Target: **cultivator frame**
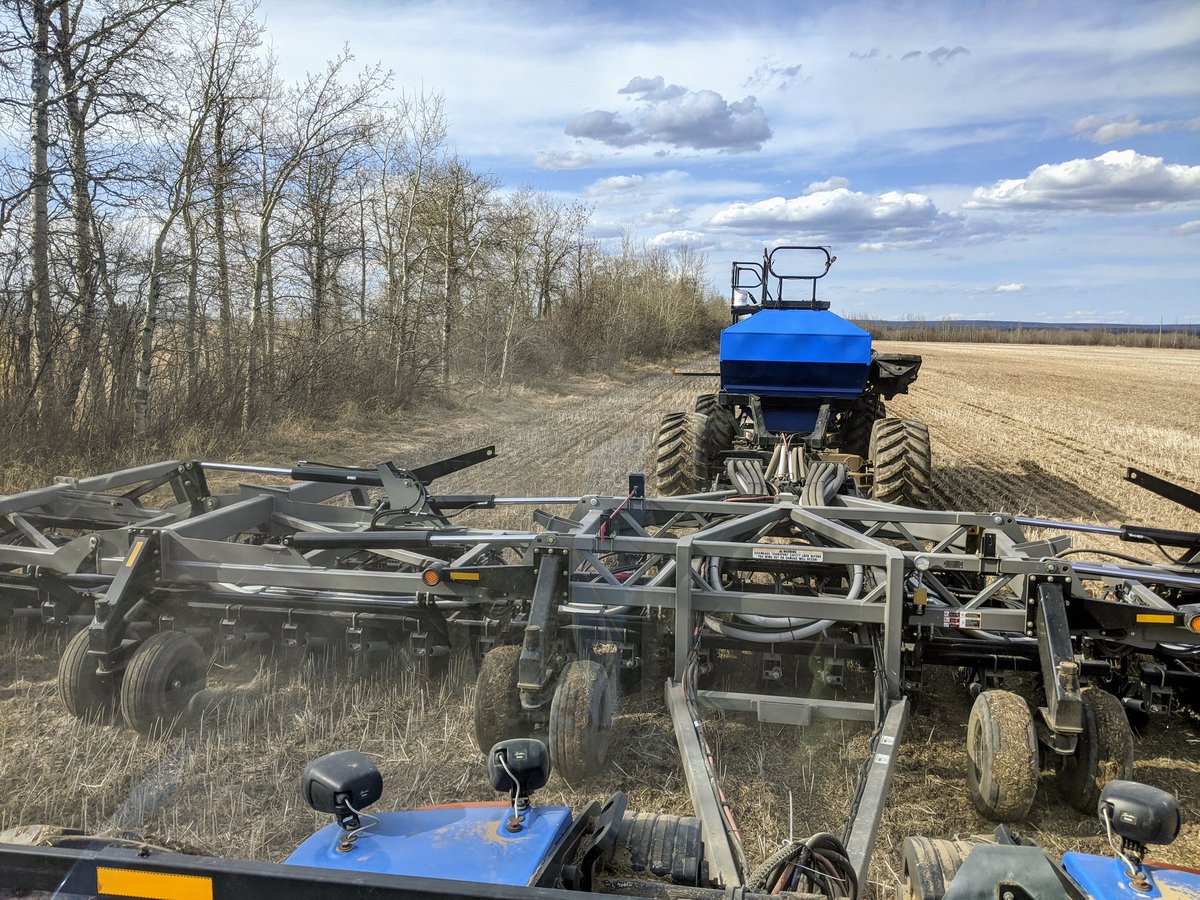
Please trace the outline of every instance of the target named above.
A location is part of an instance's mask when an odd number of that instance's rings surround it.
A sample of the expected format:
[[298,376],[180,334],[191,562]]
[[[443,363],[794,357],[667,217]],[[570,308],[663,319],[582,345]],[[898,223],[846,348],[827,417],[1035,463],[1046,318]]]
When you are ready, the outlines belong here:
[[[979,690],[999,688],[1011,672],[1034,672],[1044,691],[1036,722],[1043,744],[1066,759],[1086,734],[1085,683],[1114,687],[1133,709],[1155,673],[1128,673],[1113,663],[1127,652],[1200,645],[1200,576],[1193,557],[1167,566],[1114,565],[1067,560],[1068,537],[1028,540],[1022,526],[1090,528],[994,513],[919,510],[846,495],[837,506],[804,506],[792,493],[759,499],[725,491],[670,498],[645,497],[644,478],[633,476],[627,496],[500,498],[489,495],[433,495],[427,485],[441,475],[492,458],[492,447],[420,469],[302,465],[288,469],[205,462],[165,462],[0,498],[0,512],[8,523],[0,548],[0,605],[20,618],[86,625],[62,690],[112,700],[122,678],[157,635],[174,631],[214,646],[279,644],[294,652],[340,648],[354,660],[396,648],[427,663],[464,644],[479,659],[493,645],[520,644],[507,702],[527,730],[547,729],[555,747],[555,701],[573,665],[609,645],[610,674],[652,667],[659,643],[671,658],[664,691],[715,884],[741,886],[749,874],[706,746],[700,712],[709,709],[751,713],[764,722],[806,725],[817,719],[855,720],[873,726],[872,746],[844,836],[851,863],[863,884],[911,704],[920,698],[922,665],[964,666]],[[712,690],[698,683],[715,650],[754,650],[769,689],[758,692]],[[513,531],[458,526],[445,513],[499,505],[535,506],[533,530]],[[243,484],[236,493],[212,495],[204,473],[221,470],[294,479],[296,484]],[[813,659],[813,686],[789,693],[780,690],[783,655]],[[847,665],[871,683],[858,696],[830,698],[829,687],[844,687]],[[157,488],[169,488],[174,502],[159,510],[141,502]],[[612,723],[598,720],[582,738],[599,736]],[[539,508],[571,504],[569,516]],[[381,489],[384,500],[372,503],[367,488]]]

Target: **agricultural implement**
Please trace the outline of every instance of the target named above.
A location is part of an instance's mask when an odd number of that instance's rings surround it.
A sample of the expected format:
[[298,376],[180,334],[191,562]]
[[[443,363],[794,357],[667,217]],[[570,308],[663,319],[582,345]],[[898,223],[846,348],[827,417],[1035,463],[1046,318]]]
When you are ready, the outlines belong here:
[[[493,457],[487,448],[412,470],[388,462],[371,469],[306,464],[284,468],[201,462],[167,463],[0,499],[11,527],[0,550],[3,598],[17,617],[82,628],[67,642],[58,676],[65,707],[82,718],[113,714],[146,733],[183,721],[203,691],[210,656],[227,650],[341,654],[357,664],[390,655],[430,669],[459,649],[479,660],[474,727],[481,752],[507,740],[536,739],[547,745],[556,770],[571,782],[597,774],[605,763],[622,684],[638,677],[662,688],[691,794],[706,865],[701,886],[756,889],[772,876],[799,887],[798,855],[820,849],[794,843],[764,874],[748,864],[715,771],[703,724],[706,709],[747,713],[764,722],[804,725],[823,718],[862,722],[872,729],[871,748],[840,843],[820,845],[847,860],[828,896],[864,882],[910,708],[921,700],[923,672],[929,664],[958,667],[977,696],[968,729],[967,787],[978,809],[995,820],[1020,821],[1031,807],[1042,761],[1054,762],[1066,801],[1090,812],[1109,778],[1129,777],[1133,738],[1122,707],[1156,713],[1195,697],[1195,650],[1200,641],[1200,535],[1129,527],[1126,537],[1185,549],[1175,564],[1101,563],[1073,559],[1067,535],[1030,539],[1023,528],[1094,531],[1095,527],[983,513],[915,509],[843,492],[835,505],[810,505],[781,486],[770,496],[751,496],[733,487],[683,496],[648,498],[641,476],[632,476],[627,496],[511,498],[433,493],[435,479]],[[534,509],[528,532],[473,528],[449,517],[506,504]],[[705,678],[731,658],[751,663],[758,684],[739,691],[714,689]],[[217,470],[277,479],[213,495],[204,476]],[[1032,678],[1034,706],[1005,683],[1015,673]],[[999,748],[1019,748],[1019,765],[995,766]],[[171,497],[161,510],[143,502],[159,487]]]
[[[657,436],[657,494],[677,495],[730,486],[746,496],[762,496],[781,490],[796,494],[806,505],[822,507],[844,492],[915,507],[929,506],[932,475],[928,427],[919,420],[888,417],[884,402],[907,390],[920,371],[920,355],[877,353],[869,333],[829,310],[829,302],[817,299],[817,283],[837,260],[823,247],[783,246],[764,252],[761,262],[733,262],[731,284],[731,324],[721,333],[719,373],[677,373],[720,376],[720,391],[696,398],[694,411],[664,415]],[[818,254],[824,264],[811,275],[786,271],[799,253]],[[784,296],[789,282],[810,283],[807,294]]]

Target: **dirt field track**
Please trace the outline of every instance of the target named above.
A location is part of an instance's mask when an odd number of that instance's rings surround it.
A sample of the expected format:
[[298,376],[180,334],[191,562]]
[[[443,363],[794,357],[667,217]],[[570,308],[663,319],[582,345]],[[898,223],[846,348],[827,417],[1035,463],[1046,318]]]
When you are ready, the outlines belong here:
[[[456,800],[489,799],[482,762],[470,736],[474,672],[457,661],[448,679],[428,684],[410,673],[384,672],[360,679],[311,665],[283,671],[273,661],[247,657],[211,672],[228,699],[179,737],[147,740],[117,727],[78,724],[61,711],[54,680],[60,642],[9,634],[0,648],[0,777],[19,788],[0,797],[0,827],[35,822],[144,833],[148,838],[218,855],[280,860],[319,820],[302,805],[295,783],[305,760],[337,748],[357,747],[379,761],[386,782],[382,809]],[[888,346],[923,353],[926,362],[911,394],[894,402],[892,412],[926,419],[933,435],[937,503],[954,509],[995,510],[1117,524],[1128,520],[1200,531],[1200,519],[1123,482],[1127,464],[1200,488],[1200,353],[1099,348],[927,344]],[[690,407],[694,394],[713,389],[711,380],[674,378],[655,368],[605,378],[576,379],[496,400],[490,393],[462,396],[454,408],[390,423],[344,421],[327,433],[285,432],[272,447],[248,446],[242,460],[281,464],[300,458],[372,463],[391,456],[412,465],[492,442],[500,458],[441,483],[439,489],[530,495],[623,492],[626,472],[648,468],[653,432],[660,413]],[[837,724],[798,730],[729,717],[712,723],[727,790],[745,836],[748,857],[757,862],[787,836],[790,791],[797,837],[840,828],[868,737],[865,729]],[[928,672],[928,701],[911,719],[871,876],[879,897],[899,872],[897,848],[904,834],[981,833],[992,827],[974,812],[964,788],[962,747],[970,701],[946,672]],[[689,802],[658,690],[624,698],[611,774],[600,782],[572,786],[555,777],[540,796],[543,801],[577,804],[619,788],[631,794],[630,809],[685,812]],[[1181,719],[1158,719],[1136,743],[1136,778],[1177,792],[1185,813],[1185,834],[1155,856],[1167,861],[1195,864],[1200,858],[1200,730]],[[1049,772],[1024,830],[1051,849],[1102,849],[1098,823],[1060,804]],[[506,513],[491,523],[525,527],[524,513]]]

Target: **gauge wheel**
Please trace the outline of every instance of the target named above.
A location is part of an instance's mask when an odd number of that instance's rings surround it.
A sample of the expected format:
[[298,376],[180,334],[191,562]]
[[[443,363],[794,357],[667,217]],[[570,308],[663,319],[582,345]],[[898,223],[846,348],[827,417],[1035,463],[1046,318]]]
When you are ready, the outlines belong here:
[[556,770],[569,782],[577,782],[602,772],[606,762],[612,734],[616,686],[600,664],[591,660],[575,660],[564,667],[552,699],[549,723],[551,760]]
[[526,736],[529,730],[525,714],[521,706],[518,688],[518,673],[521,651],[520,645],[505,645],[491,648],[483,657],[479,665],[474,704],[474,723],[476,744],[485,755],[496,743],[513,738]]
[[199,643],[191,636],[181,632],[168,631],[158,633],[147,639],[133,654],[126,669],[120,694],[120,706],[123,719],[128,726],[143,734],[170,727],[187,709],[192,698],[204,688],[208,661]]
[[1021,821],[1027,816],[1035,798],[1040,773],[1037,737],[1031,712],[1024,698],[1010,691],[990,690],[979,694],[974,703],[968,720],[966,776],[968,791],[975,806],[984,816],[999,822]]
[[1084,728],[1077,741],[1075,753],[1061,757],[1057,777],[1059,789],[1069,804],[1083,814],[1095,814],[1102,789],[1112,780],[1128,780],[1132,776],[1134,752],[1132,732],[1122,702],[1111,693],[1090,686],[1081,692]]
[[58,687],[60,696],[68,712],[78,718],[110,719],[114,713],[121,684],[120,674],[102,675],[97,672],[98,658],[88,653],[90,642],[90,628],[85,628],[73,635],[67,644],[59,665],[58,676]]

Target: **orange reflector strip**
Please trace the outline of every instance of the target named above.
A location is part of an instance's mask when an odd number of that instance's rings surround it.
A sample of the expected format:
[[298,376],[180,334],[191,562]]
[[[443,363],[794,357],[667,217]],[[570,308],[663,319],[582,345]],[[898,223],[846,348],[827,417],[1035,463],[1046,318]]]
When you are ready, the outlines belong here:
[[96,867],[97,890],[100,895],[134,898],[141,900],[213,900],[213,886],[211,877],[166,873],[155,873],[136,870]]
[[1140,623],[1174,624],[1175,620],[1175,614],[1162,614],[1140,613],[1136,615],[1136,621]]
[[148,541],[148,538],[137,538],[134,542],[130,549],[125,562],[125,567],[132,568],[135,564],[142,550]]
[[480,573],[467,571],[452,571],[449,578],[453,581],[480,581],[481,577]]

